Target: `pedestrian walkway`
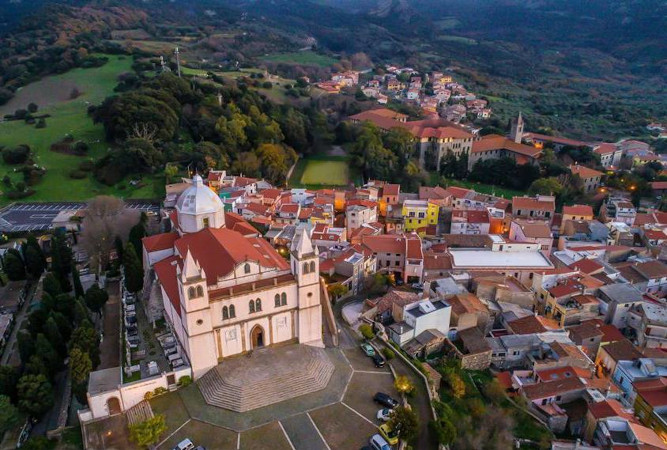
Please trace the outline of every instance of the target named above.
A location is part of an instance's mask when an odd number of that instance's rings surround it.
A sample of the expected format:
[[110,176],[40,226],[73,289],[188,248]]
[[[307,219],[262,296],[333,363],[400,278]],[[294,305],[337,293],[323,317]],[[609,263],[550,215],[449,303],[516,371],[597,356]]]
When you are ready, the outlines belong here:
[[103,340],[100,346],[100,356],[101,362],[97,370],[119,367],[120,363],[120,343],[120,314],[121,304],[119,292],[119,281],[109,282],[107,289],[109,298],[104,307]]

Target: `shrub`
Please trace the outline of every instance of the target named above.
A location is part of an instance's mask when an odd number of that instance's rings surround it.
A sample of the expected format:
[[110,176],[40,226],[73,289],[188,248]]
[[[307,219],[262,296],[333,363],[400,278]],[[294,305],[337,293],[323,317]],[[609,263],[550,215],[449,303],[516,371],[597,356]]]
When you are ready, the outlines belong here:
[[168,392],[168,389],[167,389],[163,387],[157,387],[153,392],[154,396],[158,396]]
[[29,103],[31,104],[28,104],[27,108],[30,113],[34,113],[38,111],[38,105],[34,103]]
[[186,375],[179,379],[177,384],[181,387],[185,387],[191,384],[192,383],[192,379],[190,376]]
[[267,81],[262,84],[263,89],[264,88],[266,89],[270,89],[274,86],[273,85],[271,82]]
[[7,164],[24,164],[28,159],[30,155],[30,147],[26,145],[21,145],[17,147],[12,149],[7,148],[2,151],[2,155],[3,161]]
[[83,179],[87,177],[87,173],[86,172],[79,169],[76,169],[69,172],[69,177],[73,179]]
[[87,161],[82,161],[79,165],[79,170],[82,171],[89,172],[93,170],[94,168],[94,162],[90,160],[85,160]]
[[372,328],[371,325],[367,324],[364,324],[360,325],[359,330],[364,338],[368,339],[372,339],[375,337],[375,333],[374,333]]
[[74,146],[74,151],[79,155],[83,155],[87,153],[89,149],[89,147],[87,143],[82,141],[78,141]]
[[46,122],[44,118],[40,118],[37,122],[36,124],[36,128],[41,129],[46,128]]
[[388,348],[383,348],[382,351],[382,353],[386,360],[389,361],[395,358],[395,352],[392,350]]
[[23,119],[27,116],[28,112],[27,110],[23,109],[19,109],[14,112],[14,118],[19,119]]
[[36,123],[36,119],[33,116],[29,115],[25,118],[25,123],[29,125],[32,125]]
[[154,397],[154,393],[151,391],[147,391],[144,396],[144,400],[150,400]]

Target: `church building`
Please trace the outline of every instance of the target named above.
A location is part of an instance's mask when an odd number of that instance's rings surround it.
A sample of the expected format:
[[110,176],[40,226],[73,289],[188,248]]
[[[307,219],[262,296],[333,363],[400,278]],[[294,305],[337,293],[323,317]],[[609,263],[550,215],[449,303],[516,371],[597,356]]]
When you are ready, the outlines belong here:
[[163,313],[189,360],[195,379],[199,378],[225,358],[280,343],[301,343],[322,347],[322,314],[320,300],[319,258],[317,249],[305,231],[294,242],[288,260],[281,256],[271,245],[244,223],[239,227],[238,219],[234,218],[234,224],[227,223],[221,199],[205,185],[200,175],[194,175],[191,186],[182,193],[170,218],[174,231],[143,238],[143,259],[148,281],[157,283],[162,299]]

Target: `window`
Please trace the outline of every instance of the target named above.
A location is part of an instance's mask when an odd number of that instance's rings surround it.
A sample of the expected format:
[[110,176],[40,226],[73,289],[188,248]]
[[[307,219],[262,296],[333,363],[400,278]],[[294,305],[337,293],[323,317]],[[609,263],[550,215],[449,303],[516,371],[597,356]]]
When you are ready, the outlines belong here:
[[518,356],[520,353],[520,351],[514,351],[512,352],[513,356]]
[[275,307],[279,307],[280,305],[280,295],[278,294],[276,294],[274,298],[274,305]]
[[195,297],[196,293],[195,289],[194,287],[190,287],[188,290],[188,298],[192,299],[193,298]]
[[249,303],[249,313],[254,313],[255,311],[255,302],[252,300],[250,300]]
[[227,306],[223,306],[222,311],[222,319],[224,320],[229,319],[229,313],[228,308]]
[[310,263],[310,272],[315,272],[315,263],[316,262],[312,261]]
[[556,397],[556,402],[560,401],[562,397],[559,395],[557,396]]
[[249,274],[251,270],[250,267],[250,266],[247,262],[244,266],[244,272],[245,274]]
[[208,228],[209,226],[209,218],[203,218],[203,226],[204,228]]
[[286,293],[282,293],[281,296],[281,306],[285,306],[287,302],[286,295]]
[[419,218],[422,219],[425,217],[425,213],[421,212],[418,215]]
[[230,319],[233,318],[235,318],[235,307],[234,305],[230,305],[229,308],[229,315]]
[[204,295],[203,287],[200,285],[199,287],[198,285],[196,289],[197,297],[203,297]]
[[308,263],[303,263],[303,274],[305,274],[309,273],[309,268]]
[[395,261],[395,266],[399,266],[400,264],[400,262],[399,261]]
[[260,299],[256,299],[255,302],[255,310],[256,312],[260,312],[262,309],[261,305],[261,301]]

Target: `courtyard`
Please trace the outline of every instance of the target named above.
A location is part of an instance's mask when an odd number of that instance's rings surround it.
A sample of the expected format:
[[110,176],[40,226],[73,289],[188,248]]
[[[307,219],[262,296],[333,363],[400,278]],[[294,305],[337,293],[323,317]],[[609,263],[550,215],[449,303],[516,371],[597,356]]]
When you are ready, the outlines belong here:
[[[327,349],[328,356],[335,367],[335,371],[325,389],[271,405],[240,413],[208,405],[195,383],[179,390],[151,399],[150,404],[155,415],[165,414],[167,430],[162,436],[157,449],[171,449],[179,442],[186,438],[209,449],[249,449],[308,450],[327,449],[356,450],[366,445],[380,423],[374,418],[380,406],[373,402],[372,397],[377,391],[385,392],[398,399],[398,395],[393,386],[393,377],[389,367],[376,368],[358,347],[345,349]],[[121,438],[125,424],[124,414],[87,425],[85,435],[91,449],[104,442],[104,449],[135,448],[132,444]]]

